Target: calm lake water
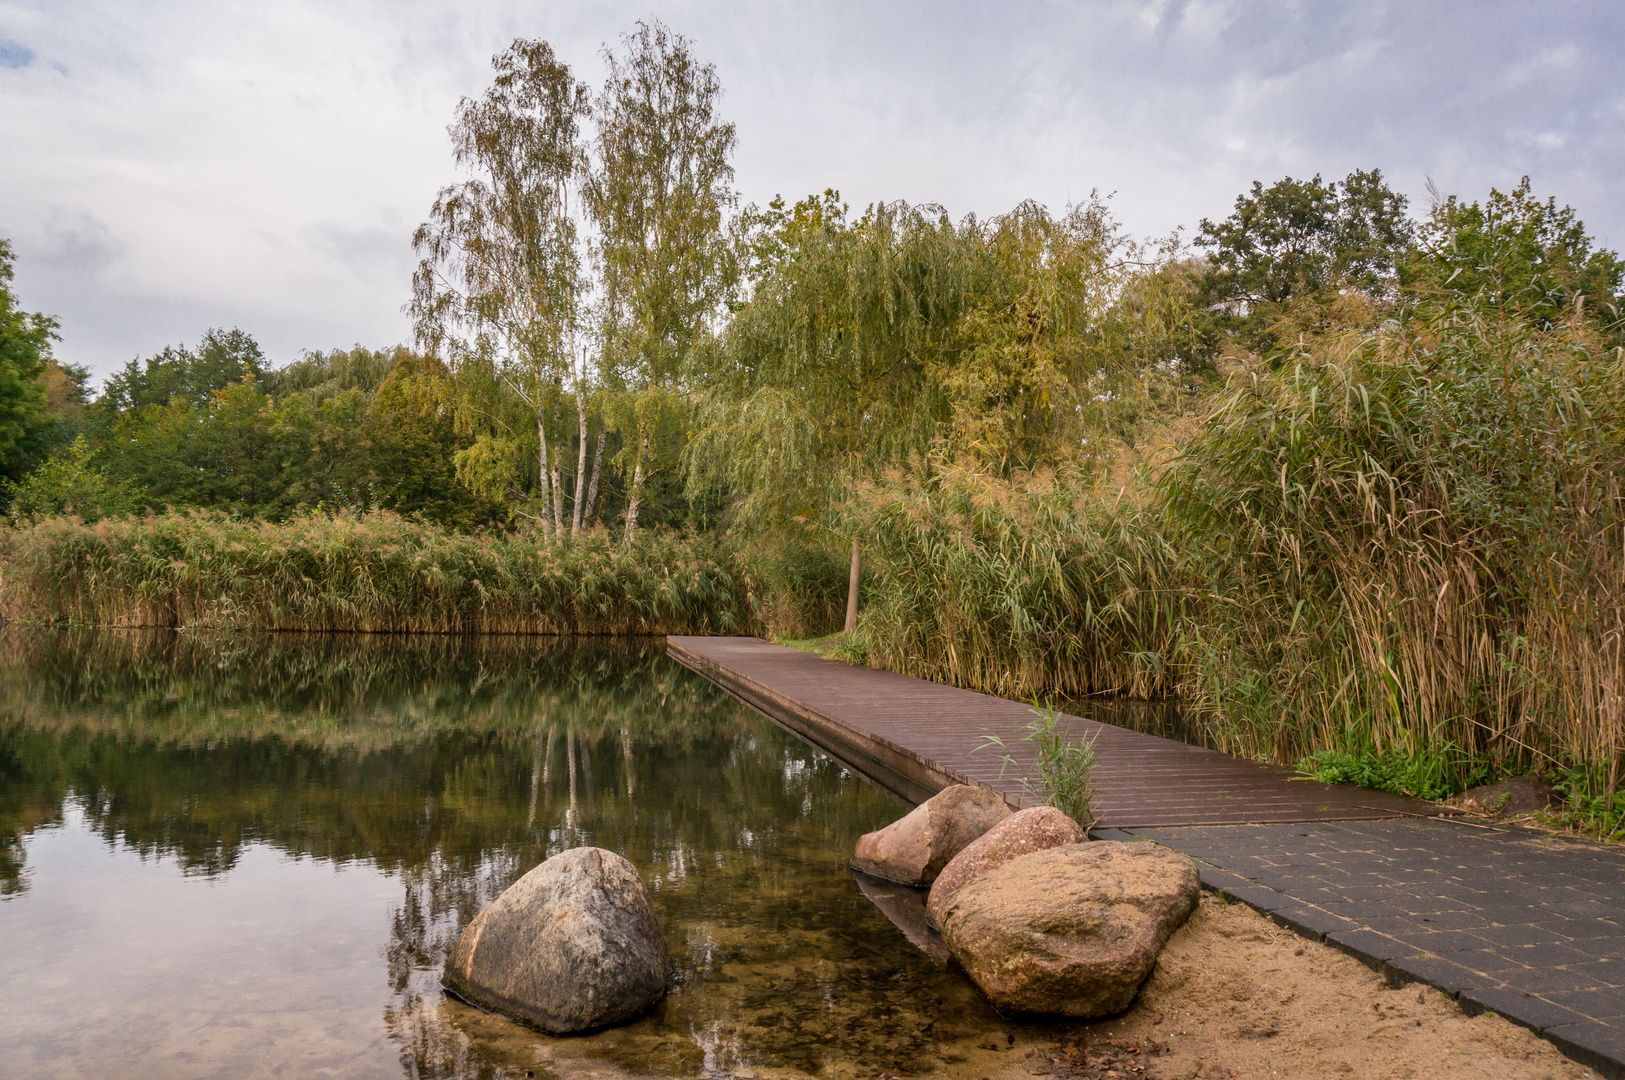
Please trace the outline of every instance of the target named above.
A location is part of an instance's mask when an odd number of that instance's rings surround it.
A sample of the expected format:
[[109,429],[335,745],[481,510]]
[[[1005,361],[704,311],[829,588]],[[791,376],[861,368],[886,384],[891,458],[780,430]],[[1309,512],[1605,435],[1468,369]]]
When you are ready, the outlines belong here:
[[[9,1077],[138,1077],[865,1076],[891,1071],[984,1077],[1026,1051],[1040,1032],[1001,1020],[966,980],[915,949],[860,891],[846,865],[855,838],[902,815],[904,806],[663,656],[663,642],[41,632],[0,629],[0,1074]],[[507,885],[546,857],[588,843],[627,855],[650,886],[672,947],[674,989],[656,1013],[617,1030],[553,1039],[468,1007],[439,990],[442,959],[463,926]]]

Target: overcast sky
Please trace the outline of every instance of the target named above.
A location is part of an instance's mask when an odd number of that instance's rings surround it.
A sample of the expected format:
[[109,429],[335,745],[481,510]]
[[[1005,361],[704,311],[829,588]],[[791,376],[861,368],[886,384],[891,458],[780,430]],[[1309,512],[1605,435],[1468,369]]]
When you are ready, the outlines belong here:
[[0,233],[16,247],[16,288],[25,307],[61,318],[59,357],[102,373],[169,344],[194,343],[211,325],[246,329],[280,365],[307,349],[388,345],[409,339],[410,233],[453,172],[445,129],[459,98],[484,90],[491,55],[517,36],[544,38],[593,85],[601,80],[600,47],[651,14],[692,39],[725,86],[724,114],[738,124],[737,183],[746,201],[837,188],[854,208],[882,198],[941,202],[956,216],[996,214],[1031,196],[1057,209],[1100,188],[1132,232],[1147,237],[1223,215],[1249,182],[1379,167],[1424,210],[1427,180],[1472,199],[1531,175],[1536,191],[1572,205],[1608,247],[1625,247],[1625,4],[1609,2],[1261,2],[1106,2],[989,4],[494,2],[417,0],[227,3],[0,0]]

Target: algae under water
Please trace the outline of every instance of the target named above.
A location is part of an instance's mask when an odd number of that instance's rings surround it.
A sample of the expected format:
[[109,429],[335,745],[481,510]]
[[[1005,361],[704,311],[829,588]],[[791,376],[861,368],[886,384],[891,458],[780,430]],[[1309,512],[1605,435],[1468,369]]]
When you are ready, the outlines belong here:
[[[665,657],[662,642],[507,638],[260,636],[11,629],[0,633],[0,1013],[0,1056],[7,1077],[400,1076],[875,1076],[882,1072],[986,1076],[1039,1033],[999,1018],[966,980],[914,948],[861,893],[846,864],[856,837],[901,815],[901,804]],[[645,1019],[587,1036],[551,1038],[473,1009],[440,991],[440,964],[462,927],[507,885],[544,858],[585,843],[627,855],[648,882],[672,947],[672,993]]]

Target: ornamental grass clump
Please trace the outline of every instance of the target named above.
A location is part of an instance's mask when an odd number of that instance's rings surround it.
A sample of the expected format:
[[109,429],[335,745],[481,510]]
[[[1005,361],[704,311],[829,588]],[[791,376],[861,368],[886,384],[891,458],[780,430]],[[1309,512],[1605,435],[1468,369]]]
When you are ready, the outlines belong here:
[[8,618],[131,627],[178,627],[318,631],[567,634],[747,633],[755,626],[755,602],[733,551],[714,539],[665,533],[641,535],[631,544],[598,533],[563,542],[539,532],[464,534],[382,513],[354,516],[312,515],[278,523],[242,520],[195,510],[85,524],[73,518],[51,518],[0,531],[0,609]]

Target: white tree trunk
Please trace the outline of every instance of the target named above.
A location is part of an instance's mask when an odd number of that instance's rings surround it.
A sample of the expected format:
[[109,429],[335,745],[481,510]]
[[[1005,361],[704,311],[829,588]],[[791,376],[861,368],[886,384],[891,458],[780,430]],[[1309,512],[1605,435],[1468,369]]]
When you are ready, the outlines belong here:
[[636,529],[638,515],[642,500],[644,476],[644,461],[647,440],[640,431],[632,482],[628,500],[624,540],[630,542]]
[[597,439],[590,483],[587,491],[586,502],[585,520],[590,521],[594,517],[599,489],[599,481],[601,473],[601,466],[607,431],[601,426]]
[[[562,500],[562,486],[560,477],[563,455],[561,447],[561,453],[553,456],[551,464],[551,505],[556,536],[562,538],[565,531],[565,521]],[[555,423],[559,418],[557,408],[555,404]]]
[[573,516],[571,530],[572,538],[580,533],[584,522],[585,503],[584,499],[587,463],[587,446],[589,429],[584,396],[578,382],[576,394],[579,428],[579,440],[577,466],[573,488]]
[[537,422],[539,445],[539,470],[538,485],[541,496],[541,517],[544,527],[552,524],[549,518],[550,491],[549,454],[544,420],[538,411]]

